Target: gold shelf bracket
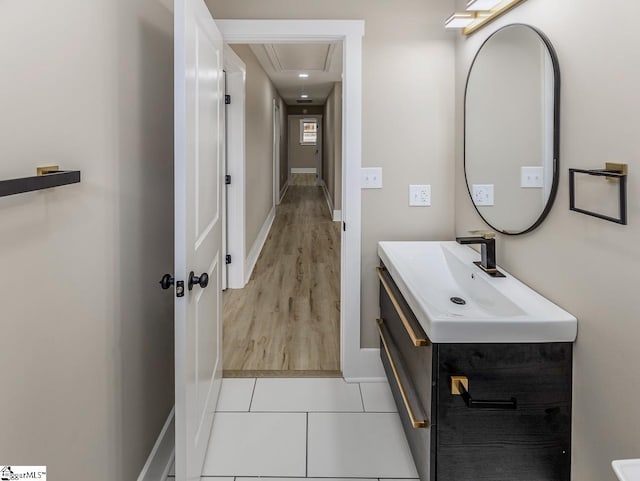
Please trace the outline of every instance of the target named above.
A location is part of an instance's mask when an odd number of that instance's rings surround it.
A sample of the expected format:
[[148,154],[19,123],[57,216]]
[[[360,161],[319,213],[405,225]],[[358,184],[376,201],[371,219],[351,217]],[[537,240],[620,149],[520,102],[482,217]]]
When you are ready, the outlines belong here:
[[37,176],[41,176],[53,173],[59,172],[60,168],[56,165],[52,165],[54,166],[47,166],[37,167]]

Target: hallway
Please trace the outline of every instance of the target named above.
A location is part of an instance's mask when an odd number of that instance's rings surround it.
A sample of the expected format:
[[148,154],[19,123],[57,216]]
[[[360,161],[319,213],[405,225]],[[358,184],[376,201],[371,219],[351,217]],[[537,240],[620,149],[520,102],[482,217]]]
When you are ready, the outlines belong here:
[[324,377],[340,375],[340,224],[332,222],[322,188],[315,185],[315,174],[293,174],[291,184],[281,204],[277,209],[275,220],[250,280],[244,289],[224,291],[223,331],[224,377],[307,376],[320,375]]

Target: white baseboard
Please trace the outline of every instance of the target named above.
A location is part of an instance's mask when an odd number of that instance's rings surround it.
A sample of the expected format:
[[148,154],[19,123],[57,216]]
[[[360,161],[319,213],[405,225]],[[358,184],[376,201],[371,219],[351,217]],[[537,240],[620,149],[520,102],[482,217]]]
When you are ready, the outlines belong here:
[[349,361],[348,372],[343,358],[343,371],[345,381],[350,383],[357,382],[383,382],[386,378],[386,374],[380,356],[380,348],[361,348],[352,354],[357,354]]
[[323,191],[327,204],[329,210],[329,214],[332,215],[334,211],[333,207],[333,203],[331,199],[330,195],[325,182],[323,181],[325,180],[320,180],[320,184],[323,190]]
[[388,379],[385,377],[355,377],[353,378],[344,378],[346,382],[350,384],[353,383],[381,383],[388,382]]
[[334,222],[342,222],[342,210],[335,210],[328,189],[324,180],[320,180],[320,184],[323,190],[327,204],[329,209],[329,213],[331,216]]
[[315,168],[291,168],[291,174],[317,174],[317,169]]
[[288,178],[285,183],[285,184],[281,190],[280,195],[280,200],[279,198],[280,203],[281,203],[285,196],[288,190],[290,184]]
[[172,409],[148,458],[137,480],[138,481],[166,481],[173,463],[175,454],[175,409]]
[[252,274],[260,254],[268,237],[270,231],[275,217],[275,205],[269,213],[247,257],[245,264],[245,287],[248,282]]

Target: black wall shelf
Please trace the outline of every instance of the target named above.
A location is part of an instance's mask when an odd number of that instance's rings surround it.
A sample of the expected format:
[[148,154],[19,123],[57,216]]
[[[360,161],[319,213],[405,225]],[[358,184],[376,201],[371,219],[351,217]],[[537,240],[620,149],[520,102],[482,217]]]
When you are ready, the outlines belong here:
[[[597,170],[569,169],[570,176],[569,180],[570,200],[570,210],[587,215],[623,225],[627,225],[627,175],[626,165],[619,170],[607,169]],[[617,218],[575,207],[575,173],[590,175],[591,176],[605,177],[609,180],[615,180],[619,185],[619,208],[620,216]]]
[[78,183],[81,181],[81,171],[55,171],[36,176],[4,180],[0,181],[0,197],[2,197],[51,188]]

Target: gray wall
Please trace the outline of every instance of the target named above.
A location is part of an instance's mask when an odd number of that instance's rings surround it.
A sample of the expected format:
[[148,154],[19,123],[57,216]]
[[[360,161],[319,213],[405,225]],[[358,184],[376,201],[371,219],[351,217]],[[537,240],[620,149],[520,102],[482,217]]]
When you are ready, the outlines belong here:
[[[443,22],[453,10],[453,0],[349,0],[325,0],[321,2],[301,2],[297,0],[234,0],[206,0],[215,18],[310,19],[365,19],[366,31],[363,44],[363,166],[383,166],[384,189],[362,191],[362,346],[374,347],[378,345],[375,320],[378,315],[378,283],[374,269],[378,262],[376,250],[378,240],[452,239],[454,231],[453,163],[454,159],[454,34],[443,29]],[[416,209],[408,207],[408,185],[432,183],[432,207]]]
[[91,0],[85,2],[32,0],[28,2],[2,2],[0,56],[3,60],[0,142],[3,150],[0,179],[34,175],[36,166],[52,164],[82,171],[82,184],[0,199],[0,250],[3,347],[0,351],[0,375],[4,391],[0,401],[0,452],[7,463],[48,465],[50,477],[74,480],[131,480],[137,477],[173,405],[173,299],[157,287],[159,277],[173,268],[173,142],[173,57],[172,16],[157,1]]
[[[289,115],[288,120],[289,131],[288,148],[288,163],[289,169],[298,168],[317,168],[316,159],[316,151],[319,151],[319,155],[323,155],[322,151],[323,125],[321,115]],[[314,145],[300,145],[300,121],[307,118],[318,120],[318,142]],[[318,172],[318,175],[322,175],[322,172]]]
[[120,299],[118,316],[120,327],[117,345],[121,352],[121,387],[116,388],[122,402],[121,437],[118,442],[122,458],[122,479],[135,479],[147,458],[174,403],[174,382],[173,297],[171,292],[158,289],[158,281],[164,273],[173,272],[174,263],[173,194],[173,16],[155,0],[119,0],[118,131],[117,222],[118,254],[120,269],[115,278],[116,296]]
[[232,45],[233,49],[246,65],[246,91],[245,114],[246,121],[245,170],[245,198],[246,213],[245,236],[246,256],[251,249],[273,205],[273,100],[280,102],[282,116],[286,110],[275,88],[248,45]]
[[342,201],[342,92],[342,83],[338,81],[335,85],[326,101],[324,115],[324,141],[323,172],[322,177],[324,180],[335,210],[340,210]]
[[[456,230],[460,235],[472,228],[484,227],[465,191],[462,163],[462,104],[466,72],[483,39],[502,24],[522,22],[537,26],[548,35],[558,54],[562,74],[560,178],[558,197],[551,214],[540,228],[526,236],[498,238],[498,261],[521,280],[574,314],[578,319],[579,332],[574,354],[573,479],[583,481],[615,481],[610,465],[612,459],[637,458],[640,451],[640,419],[637,406],[640,389],[637,340],[640,336],[638,289],[640,218],[637,197],[640,187],[640,152],[637,140],[640,102],[636,86],[640,71],[637,42],[633,34],[640,11],[640,3],[612,0],[603,8],[598,2],[538,0],[527,2],[469,39],[459,38],[457,46],[457,93]],[[629,225],[625,227],[568,211],[568,168],[604,168],[604,161],[630,163],[629,192]]]

